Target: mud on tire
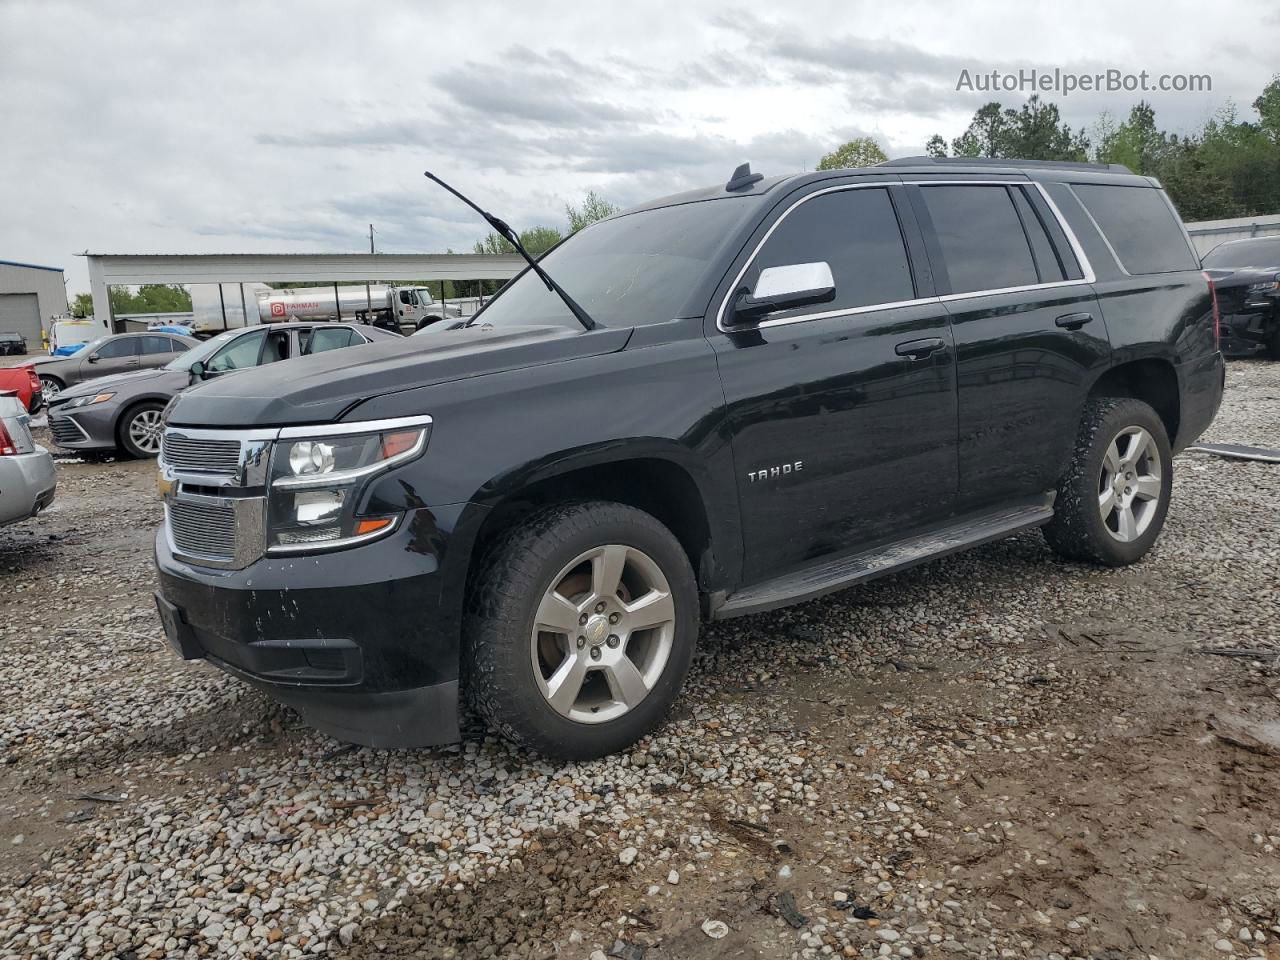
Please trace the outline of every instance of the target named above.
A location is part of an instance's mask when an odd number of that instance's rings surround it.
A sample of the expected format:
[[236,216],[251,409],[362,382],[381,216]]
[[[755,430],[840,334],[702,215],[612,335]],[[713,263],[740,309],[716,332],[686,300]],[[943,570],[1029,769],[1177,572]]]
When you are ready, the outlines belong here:
[[[1070,466],[1058,486],[1054,518],[1041,529],[1052,550],[1066,559],[1091,562],[1109,566],[1123,566],[1137,561],[1149,551],[1159,535],[1167,514],[1172,483],[1172,457],[1170,443],[1163,422],[1152,407],[1140,400],[1125,398],[1098,398],[1086,402]],[[1152,441],[1152,457],[1158,457],[1159,496],[1141,532],[1128,541],[1121,540],[1109,527],[1100,508],[1100,482],[1104,477],[1104,462],[1109,450],[1126,431],[1135,428],[1146,431]]]
[[[612,502],[590,501],[551,506],[525,518],[489,549],[470,585],[464,629],[463,690],[470,706],[499,734],[552,759],[589,760],[626,748],[658,725],[675,699],[691,662],[698,628],[698,597],[695,579],[686,554],[672,533],[651,515],[632,507]],[[540,605],[575,558],[604,545],[623,545],[640,553],[666,582],[673,607],[670,632],[664,633],[665,660],[653,668],[649,691],[620,715],[596,722],[578,722],[554,708],[542,689],[533,629]],[[575,654],[572,646],[565,655],[566,661]],[[570,634],[564,642],[572,645],[576,638]],[[610,650],[601,650],[607,661]]]

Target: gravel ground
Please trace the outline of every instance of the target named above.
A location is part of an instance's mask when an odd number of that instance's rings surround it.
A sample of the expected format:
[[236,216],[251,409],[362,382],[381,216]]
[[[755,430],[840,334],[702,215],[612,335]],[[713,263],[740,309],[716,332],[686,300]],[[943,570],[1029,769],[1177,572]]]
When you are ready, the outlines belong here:
[[[507,747],[473,726],[461,747],[412,753],[346,748],[301,726],[294,715],[204,664],[181,664],[165,649],[151,606],[150,534],[159,517],[151,463],[61,463],[57,506],[37,521],[0,531],[0,677],[0,957],[498,957],[654,960],[797,957],[1280,957],[1280,816],[1280,676],[1280,467],[1185,454],[1178,459],[1171,518],[1156,552],[1139,566],[1113,572],[1059,562],[1034,532],[795,608],[706,629],[688,688],[668,725],[624,756],[560,767]],[[1230,365],[1227,403],[1207,439],[1280,446],[1280,365],[1246,360]]]

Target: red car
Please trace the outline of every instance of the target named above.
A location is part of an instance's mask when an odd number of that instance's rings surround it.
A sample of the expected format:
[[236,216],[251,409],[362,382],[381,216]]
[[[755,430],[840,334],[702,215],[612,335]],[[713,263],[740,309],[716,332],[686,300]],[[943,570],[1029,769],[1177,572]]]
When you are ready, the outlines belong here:
[[17,394],[28,413],[34,414],[43,406],[43,398],[40,381],[32,365],[8,368],[0,368],[0,392],[11,391]]

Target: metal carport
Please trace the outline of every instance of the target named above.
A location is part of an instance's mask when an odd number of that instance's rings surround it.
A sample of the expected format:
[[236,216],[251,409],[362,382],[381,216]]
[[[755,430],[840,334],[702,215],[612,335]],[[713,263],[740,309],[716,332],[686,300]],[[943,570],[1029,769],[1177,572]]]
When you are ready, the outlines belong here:
[[109,328],[111,312],[108,288],[114,285],[270,282],[275,281],[310,282],[320,286],[338,281],[505,280],[517,275],[525,265],[519,255],[447,254],[98,254],[85,252],[95,316]]

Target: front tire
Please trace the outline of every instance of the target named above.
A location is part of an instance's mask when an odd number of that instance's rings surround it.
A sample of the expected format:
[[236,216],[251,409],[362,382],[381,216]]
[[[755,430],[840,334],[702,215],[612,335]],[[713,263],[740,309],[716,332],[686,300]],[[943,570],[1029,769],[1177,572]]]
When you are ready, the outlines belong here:
[[693,655],[698,625],[698,589],[686,554],[670,531],[649,514],[619,503],[598,501],[558,505],[536,513],[515,527],[491,550],[471,586],[465,636],[464,681],[468,702],[498,733],[547,757],[569,760],[590,760],[628,747],[660,724],[678,694]]
[[1272,332],[1266,344],[1266,352],[1269,359],[1276,360],[1280,360],[1280,318],[1275,321],[1275,328]]
[[144,402],[127,410],[121,418],[118,428],[118,440],[120,448],[129,456],[136,459],[154,458],[159,455],[163,433],[163,425],[162,418],[164,405],[157,402]]
[[1172,453],[1163,421],[1147,403],[1135,399],[1103,398],[1086,402],[1072,462],[1058,488],[1054,518],[1042,529],[1050,546],[1064,558],[1113,566],[1128,565],[1140,559],[1153,547],[1166,519],[1172,485]]

